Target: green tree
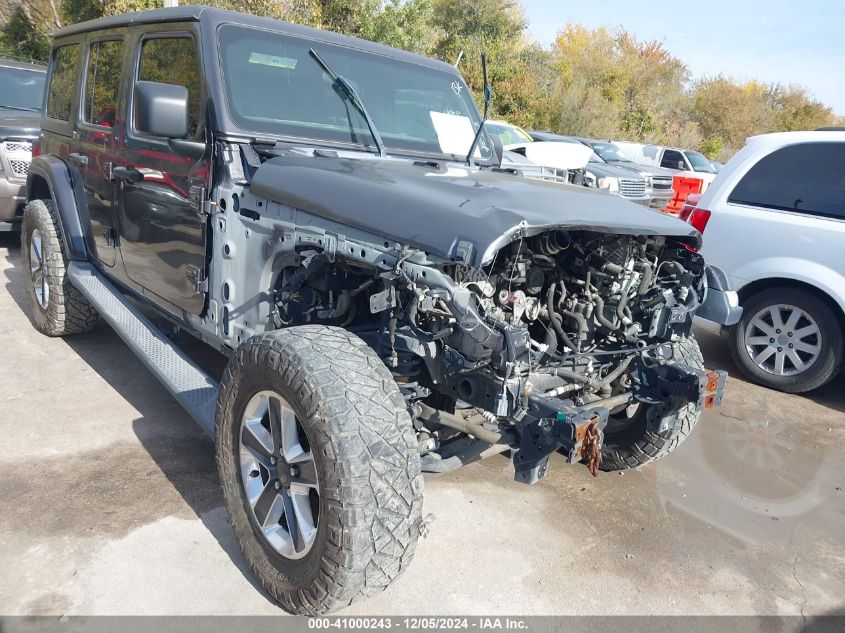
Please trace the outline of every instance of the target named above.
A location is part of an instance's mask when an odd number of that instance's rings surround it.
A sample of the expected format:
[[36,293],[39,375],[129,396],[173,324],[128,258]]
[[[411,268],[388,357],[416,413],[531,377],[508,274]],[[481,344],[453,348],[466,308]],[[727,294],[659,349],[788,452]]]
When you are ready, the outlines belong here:
[[37,23],[27,11],[25,5],[21,4],[14,8],[10,16],[0,31],[0,54],[17,58],[41,61],[46,61],[50,51],[50,34],[44,26]]

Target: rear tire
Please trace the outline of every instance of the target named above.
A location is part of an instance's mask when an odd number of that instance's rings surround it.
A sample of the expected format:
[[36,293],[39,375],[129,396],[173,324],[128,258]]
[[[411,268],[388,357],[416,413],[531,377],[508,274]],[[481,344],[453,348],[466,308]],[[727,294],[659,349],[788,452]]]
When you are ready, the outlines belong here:
[[[836,315],[826,302],[809,291],[790,287],[767,288],[743,301],[743,313],[740,322],[731,328],[729,341],[732,357],[744,375],[751,381],[769,388],[791,393],[802,393],[821,387],[834,378],[843,364],[843,340],[842,327]],[[798,370],[790,354],[797,356],[797,363],[806,363],[806,369]],[[772,321],[773,315],[779,316],[784,327],[780,327]],[[798,319],[794,325],[789,320],[793,314]],[[778,355],[783,355],[782,365],[778,365]],[[817,352],[801,351],[812,350],[817,347]],[[802,332],[813,332],[802,336]]]
[[56,218],[56,209],[52,200],[32,200],[25,208],[21,228],[21,251],[24,267],[25,285],[30,304],[33,323],[39,331],[49,336],[62,336],[88,332],[96,326],[99,314],[88,301],[67,279],[67,259],[59,234]]
[[[647,405],[641,403],[633,416],[627,419],[625,413],[613,416],[608,420],[602,450],[601,471],[613,471],[637,468],[662,458],[680,445],[689,435],[700,417],[702,409],[694,403],[689,403],[674,411],[667,411],[664,404]],[[699,369],[704,369],[703,357],[697,342],[691,334],[673,345],[673,361]],[[668,421],[667,431],[658,434],[649,430],[649,422],[653,422],[657,418]]]
[[[217,410],[217,463],[231,524],[246,560],[265,588],[289,612],[304,615],[323,614],[384,590],[411,562],[420,531],[423,487],[416,437],[405,401],[385,364],[360,338],[338,327],[301,326],[255,336],[240,346],[224,372]],[[293,500],[301,484],[284,474],[296,462],[311,461],[316,484],[303,512],[289,504],[284,495]],[[282,403],[278,415],[281,440],[276,452],[269,408],[267,418],[250,412],[264,393]],[[259,457],[260,467],[249,465],[252,438],[244,435],[246,427],[255,428],[272,451]],[[281,496],[279,518],[267,515],[249,491],[252,485],[258,495]],[[298,541],[285,515],[290,507],[296,524],[313,528]],[[296,432],[289,441],[297,448],[292,453],[285,448],[285,427],[295,417]],[[308,456],[291,460],[288,454]]]

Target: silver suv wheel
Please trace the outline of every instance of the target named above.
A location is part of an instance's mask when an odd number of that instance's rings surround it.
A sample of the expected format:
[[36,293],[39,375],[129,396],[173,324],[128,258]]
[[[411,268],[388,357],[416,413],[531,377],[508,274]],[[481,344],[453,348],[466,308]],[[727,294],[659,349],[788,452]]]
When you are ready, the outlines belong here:
[[253,396],[246,405],[241,422],[239,454],[242,485],[254,519],[268,544],[283,557],[290,559],[300,559],[309,552],[316,538],[319,515],[319,501],[320,489],[316,466],[303,429],[287,401],[274,391],[261,391]]
[[764,371],[777,376],[792,376],[806,371],[818,360],[823,342],[819,325],[809,313],[794,305],[780,304],[766,307],[760,310],[749,320],[745,330],[745,349],[755,365]]
[[48,278],[44,261],[45,257],[40,231],[37,228],[32,231],[30,239],[30,264],[32,285],[36,300],[42,310],[46,310],[49,302],[49,289]]

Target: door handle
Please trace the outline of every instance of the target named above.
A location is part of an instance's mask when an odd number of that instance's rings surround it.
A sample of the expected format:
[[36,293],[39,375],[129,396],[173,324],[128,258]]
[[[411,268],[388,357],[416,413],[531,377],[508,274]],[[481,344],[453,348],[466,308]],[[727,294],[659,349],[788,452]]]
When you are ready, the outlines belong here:
[[78,153],[70,153],[67,158],[73,163],[79,166],[87,166],[88,162],[88,157],[82,154]]
[[135,183],[142,181],[144,177],[143,173],[136,169],[131,167],[121,166],[117,166],[112,169],[113,178],[124,182]]

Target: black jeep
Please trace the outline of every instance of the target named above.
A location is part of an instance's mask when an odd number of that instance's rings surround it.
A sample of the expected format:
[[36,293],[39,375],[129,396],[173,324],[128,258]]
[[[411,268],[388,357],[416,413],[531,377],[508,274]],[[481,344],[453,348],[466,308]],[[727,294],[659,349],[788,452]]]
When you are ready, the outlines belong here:
[[[612,196],[566,185],[536,181],[501,167],[500,150],[486,134],[466,84],[453,66],[368,42],[261,18],[193,6],[107,18],[66,28],[55,34],[40,149],[29,173],[21,242],[35,327],[51,337],[90,331],[101,315],[216,441],[217,462],[232,526],[247,561],[271,594],[290,612],[324,613],[381,590],[411,563],[422,522],[423,471],[445,472],[495,452],[511,451],[517,480],[532,484],[544,475],[551,452],[594,472],[638,467],[668,453],[689,434],[703,408],[719,404],[726,375],[705,369],[691,329],[693,313],[728,324],[739,317],[723,277],[698,256],[699,232],[680,221]],[[164,329],[187,331],[230,358],[219,385],[174,344]],[[149,308],[173,326],[157,327],[142,314]]]

